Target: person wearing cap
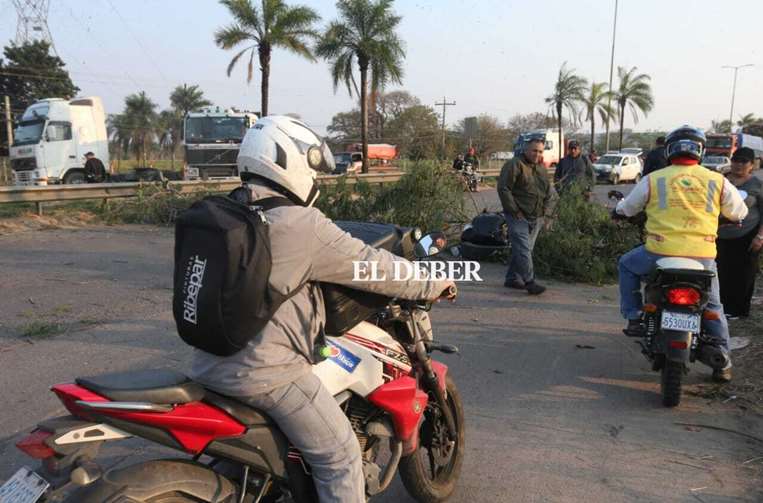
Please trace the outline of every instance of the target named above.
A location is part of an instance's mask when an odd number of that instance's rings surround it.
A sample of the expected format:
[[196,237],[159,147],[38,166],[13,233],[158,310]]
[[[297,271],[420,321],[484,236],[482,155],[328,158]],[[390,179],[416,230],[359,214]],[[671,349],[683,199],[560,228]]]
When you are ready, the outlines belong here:
[[574,140],[569,142],[566,156],[559,163],[554,174],[554,181],[556,188],[560,195],[574,184],[578,184],[587,198],[589,196],[595,183],[595,175],[590,160],[585,156],[581,155],[581,149],[580,144]]
[[85,176],[87,183],[103,183],[106,179],[106,171],[102,162],[97,158],[93,152],[86,152],[85,157],[86,161],[84,167]]
[[656,138],[656,146],[647,155],[642,172],[642,176],[646,176],[651,173],[667,166],[668,162],[665,155],[665,136],[660,136]]
[[763,223],[760,218],[763,211],[763,182],[752,174],[755,158],[754,150],[744,147],[735,151],[731,159],[731,170],[727,176],[728,181],[738,189],[748,209],[747,216],[740,225],[722,221],[718,231],[717,247],[718,251],[716,259],[720,284],[720,297],[726,314],[729,319],[748,316],[755,284],[755,278],[759,268],[759,260],[760,252],[763,247]]

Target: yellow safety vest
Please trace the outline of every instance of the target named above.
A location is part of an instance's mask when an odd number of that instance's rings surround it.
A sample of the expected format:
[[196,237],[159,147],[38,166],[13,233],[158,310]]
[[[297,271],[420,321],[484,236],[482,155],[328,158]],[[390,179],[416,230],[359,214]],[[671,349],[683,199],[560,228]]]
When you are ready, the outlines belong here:
[[716,241],[724,178],[721,174],[709,170],[699,165],[685,166],[670,165],[649,175],[650,194],[646,207],[647,218],[645,247],[649,251],[658,255],[703,258],[714,258],[716,254]]

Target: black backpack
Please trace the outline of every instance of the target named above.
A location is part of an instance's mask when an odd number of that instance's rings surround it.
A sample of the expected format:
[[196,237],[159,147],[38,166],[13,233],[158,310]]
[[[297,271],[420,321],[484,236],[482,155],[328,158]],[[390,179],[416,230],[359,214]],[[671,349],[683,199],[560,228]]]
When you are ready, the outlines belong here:
[[242,194],[249,194],[248,189],[237,189],[228,196],[211,196],[195,203],[177,217],[175,229],[173,313],[179,335],[188,344],[204,351],[221,356],[229,356],[241,350],[265,326],[277,309],[288,297],[280,294],[269,287],[271,267],[271,252],[266,219],[263,212],[276,207],[294,205],[289,199],[279,197],[243,202]]

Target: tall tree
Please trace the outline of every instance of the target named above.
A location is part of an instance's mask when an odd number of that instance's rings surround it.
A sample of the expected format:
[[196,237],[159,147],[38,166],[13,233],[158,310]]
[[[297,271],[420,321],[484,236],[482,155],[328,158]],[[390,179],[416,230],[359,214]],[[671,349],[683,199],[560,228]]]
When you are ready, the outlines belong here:
[[589,147],[590,151],[595,151],[595,127],[596,115],[598,115],[602,121],[606,121],[609,117],[611,121],[615,115],[612,108],[607,103],[608,99],[611,95],[608,90],[608,84],[604,82],[599,83],[593,82],[582,100],[586,113],[585,121],[590,121],[591,125]]
[[714,120],[713,119],[710,128],[712,132],[719,133],[730,133],[732,129],[732,123],[727,119],[718,121]]
[[634,122],[638,124],[639,112],[643,113],[645,116],[652,110],[654,103],[650,83],[651,77],[646,74],[637,74],[637,69],[635,66],[628,70],[623,67],[618,67],[618,72],[619,84],[617,89],[613,91],[613,97],[618,106],[620,131],[619,132],[619,148],[622,149],[623,143],[623,133],[625,118],[625,111],[626,107],[630,109]]
[[190,112],[195,111],[212,104],[211,102],[204,97],[204,93],[198,85],[190,85],[184,84],[176,86],[170,95],[171,110],[166,110],[160,113],[160,123],[165,128],[160,135],[162,144],[169,143],[171,147],[171,153],[172,167],[174,170],[174,165],[176,152],[180,139],[184,137],[184,118]]
[[256,51],[259,58],[261,74],[261,116],[267,116],[269,108],[269,87],[271,54],[273,48],[280,47],[312,61],[316,60],[308,44],[319,36],[313,25],[321,18],[312,8],[305,6],[289,6],[282,0],[263,0],[260,7],[254,6],[251,0],[221,0],[221,4],[227,7],[234,19],[233,23],[218,30],[214,35],[216,44],[223,49],[229,50],[242,44],[249,44],[234,56],[226,69],[229,77],[238,60],[249,52],[247,83],[251,82],[253,75],[253,59]]
[[756,118],[753,113],[749,113],[739,117],[741,118],[737,122],[737,126],[743,129],[760,121],[760,119]]
[[[9,96],[14,115],[18,115],[27,107],[39,99],[50,98],[60,98],[69,99],[75,96],[79,90],[72,81],[63,61],[58,57],[51,53],[49,43],[41,41],[37,41],[19,45],[12,44],[3,48],[3,56],[0,60],[0,96]],[[7,137],[5,118],[0,123],[0,144],[5,145]]]
[[[559,71],[553,94],[546,98],[545,101],[555,114],[559,131],[561,136],[563,129],[563,113],[566,109],[570,116],[570,121],[577,124],[579,117],[578,102],[583,102],[587,84],[587,80],[575,74],[573,69],[567,69],[565,61]],[[563,147],[562,142],[559,142],[559,160],[563,155]]]
[[137,159],[142,159],[142,165],[146,166],[148,143],[153,141],[156,135],[158,127],[158,117],[155,110],[158,106],[142,91],[125,97],[125,107],[122,113],[114,117],[113,124],[116,140],[124,147],[128,145],[132,147]]
[[398,145],[399,156],[411,159],[431,159],[436,157],[440,142],[440,132],[437,113],[430,107],[422,105],[414,105],[403,110],[396,116],[388,122],[387,134],[392,142]]
[[[370,69],[380,79],[392,83],[401,83],[403,74],[402,61],[405,56],[402,42],[395,31],[402,18],[392,11],[393,0],[338,0],[336,5],[341,19],[331,22],[317,46],[316,53],[330,62],[335,93],[340,82],[344,82],[350,95],[357,94],[360,101],[361,117],[361,135],[363,155],[363,172],[368,173],[368,82]],[[354,66],[357,65],[360,75],[360,85],[359,90],[354,75]]]

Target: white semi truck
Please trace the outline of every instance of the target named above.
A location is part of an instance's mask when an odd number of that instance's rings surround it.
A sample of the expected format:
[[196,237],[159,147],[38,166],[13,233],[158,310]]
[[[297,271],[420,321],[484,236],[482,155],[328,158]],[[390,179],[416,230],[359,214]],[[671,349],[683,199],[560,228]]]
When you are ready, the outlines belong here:
[[188,113],[185,119],[183,140],[185,153],[185,159],[184,178],[189,180],[204,179],[218,179],[238,176],[236,162],[241,143],[246,133],[247,129],[253,125],[257,119],[257,115],[250,112],[241,112],[234,109],[222,109],[218,107],[208,107],[198,111]]
[[11,167],[14,175],[14,183],[18,185],[44,185],[60,183],[85,183],[84,165],[86,152],[93,152],[107,168],[109,164],[108,140],[105,122],[105,115],[101,99],[97,97],[86,97],[69,100],[55,98],[40,100],[27,108],[14,131],[14,140],[10,150]]

